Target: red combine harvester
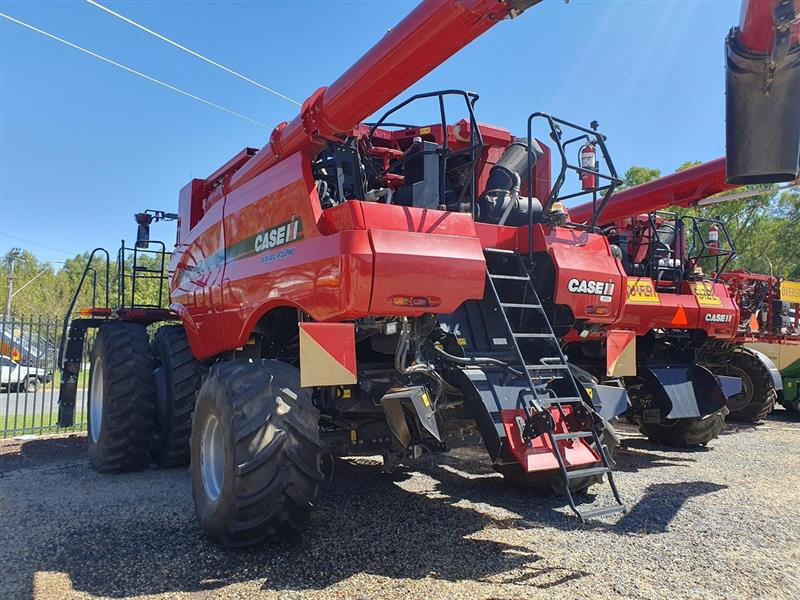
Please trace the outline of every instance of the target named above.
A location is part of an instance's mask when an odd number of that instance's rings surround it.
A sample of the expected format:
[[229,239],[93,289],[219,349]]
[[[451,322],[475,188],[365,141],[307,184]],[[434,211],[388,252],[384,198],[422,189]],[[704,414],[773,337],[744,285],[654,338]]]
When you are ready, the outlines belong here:
[[[558,202],[566,171],[581,173],[584,193],[608,200],[619,183],[601,133],[538,112],[529,116],[527,138],[515,138],[505,129],[476,122],[475,95],[455,89],[413,96],[370,125],[361,121],[495,23],[537,4],[535,0],[424,1],[331,86],[315,91],[292,122],[279,124],[262,150],[245,149],[208,178],[192,180],[180,193],[177,244],[170,263],[169,309],[136,306],[134,299],[117,307],[91,308],[65,324],[59,424],[72,423],[81,350],[88,328],[98,328],[92,353],[89,398],[89,456],[100,471],[141,469],[150,458],[163,466],[191,462],[195,508],[203,531],[227,545],[245,545],[303,528],[315,501],[325,456],[382,454],[388,470],[406,457],[483,441],[493,466],[515,485],[563,492],[580,520],[625,510],[611,474],[612,433],[605,422],[627,406],[625,391],[608,385],[579,386],[558,339],[580,322],[594,326],[612,325],[622,308],[626,277],[606,237],[592,227],[565,227]],[[398,123],[393,117],[410,103],[428,100],[436,104],[438,123],[422,125]],[[573,496],[606,475],[614,503],[586,510]],[[149,249],[149,223],[172,215],[151,212],[136,216],[141,230],[133,256],[133,275],[154,275],[157,268],[136,266],[138,251]],[[545,123],[558,149],[562,169],[551,187],[551,151],[532,137],[532,123]],[[581,143],[586,155],[581,167],[569,165],[565,148]],[[448,122],[445,105],[454,99],[463,103],[465,119]],[[586,165],[598,148],[609,173]],[[149,343],[146,326],[169,318],[181,323],[160,325]]]

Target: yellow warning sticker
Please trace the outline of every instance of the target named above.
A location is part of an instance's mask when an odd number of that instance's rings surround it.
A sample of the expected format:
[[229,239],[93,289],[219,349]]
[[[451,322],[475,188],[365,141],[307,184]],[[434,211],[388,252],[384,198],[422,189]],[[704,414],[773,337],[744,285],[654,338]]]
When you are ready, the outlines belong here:
[[350,433],[350,439],[352,443],[358,442],[357,441],[358,439],[357,432],[356,430],[351,430]]
[[627,301],[633,303],[637,303],[660,304],[660,299],[652,280],[647,278],[630,278],[627,284]]
[[429,408],[431,404],[427,392],[423,392],[421,395],[421,398],[424,405]]
[[691,282],[690,285],[693,292],[699,305],[704,306],[722,306],[722,301],[715,293],[713,285],[708,282]]
[[423,135],[431,133],[431,127],[421,127],[419,131],[419,135]]
[[585,387],[586,392],[590,399],[594,398],[593,397],[593,394],[594,388],[590,387]]
[[782,281],[780,284],[780,297],[781,301],[793,303],[800,303],[800,283],[788,281]]

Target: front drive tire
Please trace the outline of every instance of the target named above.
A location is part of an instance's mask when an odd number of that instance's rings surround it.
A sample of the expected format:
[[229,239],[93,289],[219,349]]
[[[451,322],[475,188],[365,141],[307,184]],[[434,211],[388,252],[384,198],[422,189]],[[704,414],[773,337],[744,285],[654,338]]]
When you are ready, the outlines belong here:
[[192,416],[195,406],[197,394],[205,369],[204,365],[197,360],[192,352],[182,325],[166,325],[159,328],[154,335],[152,345],[155,373],[155,414],[152,459],[159,467],[166,468],[187,466],[189,462],[189,442],[191,434]]
[[140,470],[147,467],[153,432],[154,389],[152,362],[150,357],[148,336],[144,326],[132,323],[117,322],[104,325],[99,329],[91,352],[88,400],[88,456],[92,465],[102,472],[116,472]]
[[202,531],[227,547],[246,546],[296,533],[306,527],[323,474],[320,470],[319,412],[313,405],[309,395],[299,386],[299,372],[296,368],[274,360],[234,360],[213,365],[200,388],[193,417],[191,443],[191,475],[195,509]]

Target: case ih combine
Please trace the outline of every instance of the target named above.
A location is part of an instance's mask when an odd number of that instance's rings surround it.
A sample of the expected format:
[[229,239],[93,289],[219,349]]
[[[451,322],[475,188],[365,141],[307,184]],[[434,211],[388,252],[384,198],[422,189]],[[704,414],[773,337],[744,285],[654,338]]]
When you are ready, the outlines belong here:
[[[723,427],[723,414],[729,410],[734,419],[757,421],[769,414],[782,387],[780,374],[769,354],[791,355],[797,340],[791,325],[776,325],[785,308],[780,302],[781,297],[792,299],[793,284],[785,282],[781,290],[778,278],[725,271],[736,252],[723,224],[716,219],[682,216],[662,210],[668,207],[689,207],[709,196],[738,187],[726,182],[726,160],[722,158],[622,191],[609,200],[599,221],[619,250],[629,277],[624,316],[594,344],[618,350],[610,354],[605,375],[627,376],[627,388],[634,400],[632,414],[644,432],[657,431],[661,442],[676,443],[672,435],[686,427],[687,442],[706,443]],[[693,390],[697,398],[716,399],[692,425],[671,422],[665,433],[660,422],[664,412],[681,405]],[[726,407],[708,374],[730,385],[725,376],[741,378],[742,391],[733,395],[730,387]],[[592,357],[592,346],[573,345],[572,358],[580,365]],[[593,216],[594,207],[587,203],[571,210],[573,218],[581,222]],[[766,343],[782,346],[766,355],[753,345],[756,335]],[[790,172],[776,179],[783,181],[794,180]],[[660,409],[661,415],[650,412],[650,404]],[[598,366],[589,360],[589,365],[598,373]]]
[[[177,243],[170,262],[170,307],[139,306],[134,292],[138,276],[159,276],[136,261],[140,248],[149,249],[148,222],[171,216],[161,213],[139,214],[140,236],[133,254],[133,286],[118,307],[92,307],[65,324],[59,424],[72,423],[81,350],[88,329],[97,328],[91,359],[89,399],[89,452],[92,463],[103,472],[143,468],[150,460],[166,466],[190,462],[196,511],[203,531],[227,545],[245,545],[303,528],[315,501],[323,456],[383,454],[387,470],[409,455],[483,442],[493,466],[515,485],[562,492],[581,520],[625,510],[610,470],[614,436],[605,422],[628,406],[624,390],[611,386],[579,384],[562,351],[560,337],[575,328],[613,325],[622,309],[627,277],[604,234],[592,226],[565,226],[559,202],[566,172],[579,172],[585,193],[606,204],[619,182],[601,134],[540,113],[531,114],[525,139],[475,119],[476,95],[454,89],[414,96],[369,125],[362,120],[487,29],[532,7],[537,0],[424,1],[331,86],[315,91],[292,122],[279,124],[262,150],[245,149],[208,178],[192,180],[180,193]],[[742,29],[728,40],[729,52],[754,70],[743,79],[730,78],[728,95],[741,127],[746,129],[767,114],[779,118],[773,103],[797,88],[798,75],[781,60],[770,62],[771,94],[763,93],[763,64],[775,57],[753,45],[784,27],[772,12],[792,3],[746,3]],[[737,148],[737,165],[770,178],[787,159],[797,164],[798,131],[786,131],[788,149],[754,165],[747,148]],[[397,124],[392,117],[408,103],[429,100],[438,106],[433,124]],[[601,507],[579,505],[574,494],[606,476],[614,502]],[[551,150],[531,136],[535,122],[548,127],[562,167],[551,186]],[[448,121],[444,105],[454,98],[463,102],[465,119]],[[581,146],[585,162],[571,166],[566,152]],[[588,159],[599,148],[607,173],[601,173]],[[157,328],[151,342],[146,327],[169,320]]]

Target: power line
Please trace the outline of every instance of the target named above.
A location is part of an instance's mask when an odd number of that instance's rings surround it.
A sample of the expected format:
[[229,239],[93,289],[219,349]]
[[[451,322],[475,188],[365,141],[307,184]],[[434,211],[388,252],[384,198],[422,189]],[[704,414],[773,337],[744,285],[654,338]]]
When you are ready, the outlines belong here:
[[0,12],[0,17],[4,18],[45,36],[59,42],[78,50],[105,62],[171,90],[215,108],[250,122],[266,128],[265,124],[232,110],[200,97],[164,82],[110,59],[75,44],[64,39]]
[[81,253],[71,252],[63,249],[50,246],[42,244],[16,236],[6,233],[0,232],[0,237],[8,237],[16,240],[22,242],[36,246],[55,251],[60,252],[72,256],[76,256]]
[[90,4],[122,20],[159,39],[172,45],[177,48],[227,72],[264,90],[290,102],[298,106],[302,106],[300,102],[289,97],[244,75],[190,49],[162,35],[133,20],[102,5],[94,0],[85,0]]

